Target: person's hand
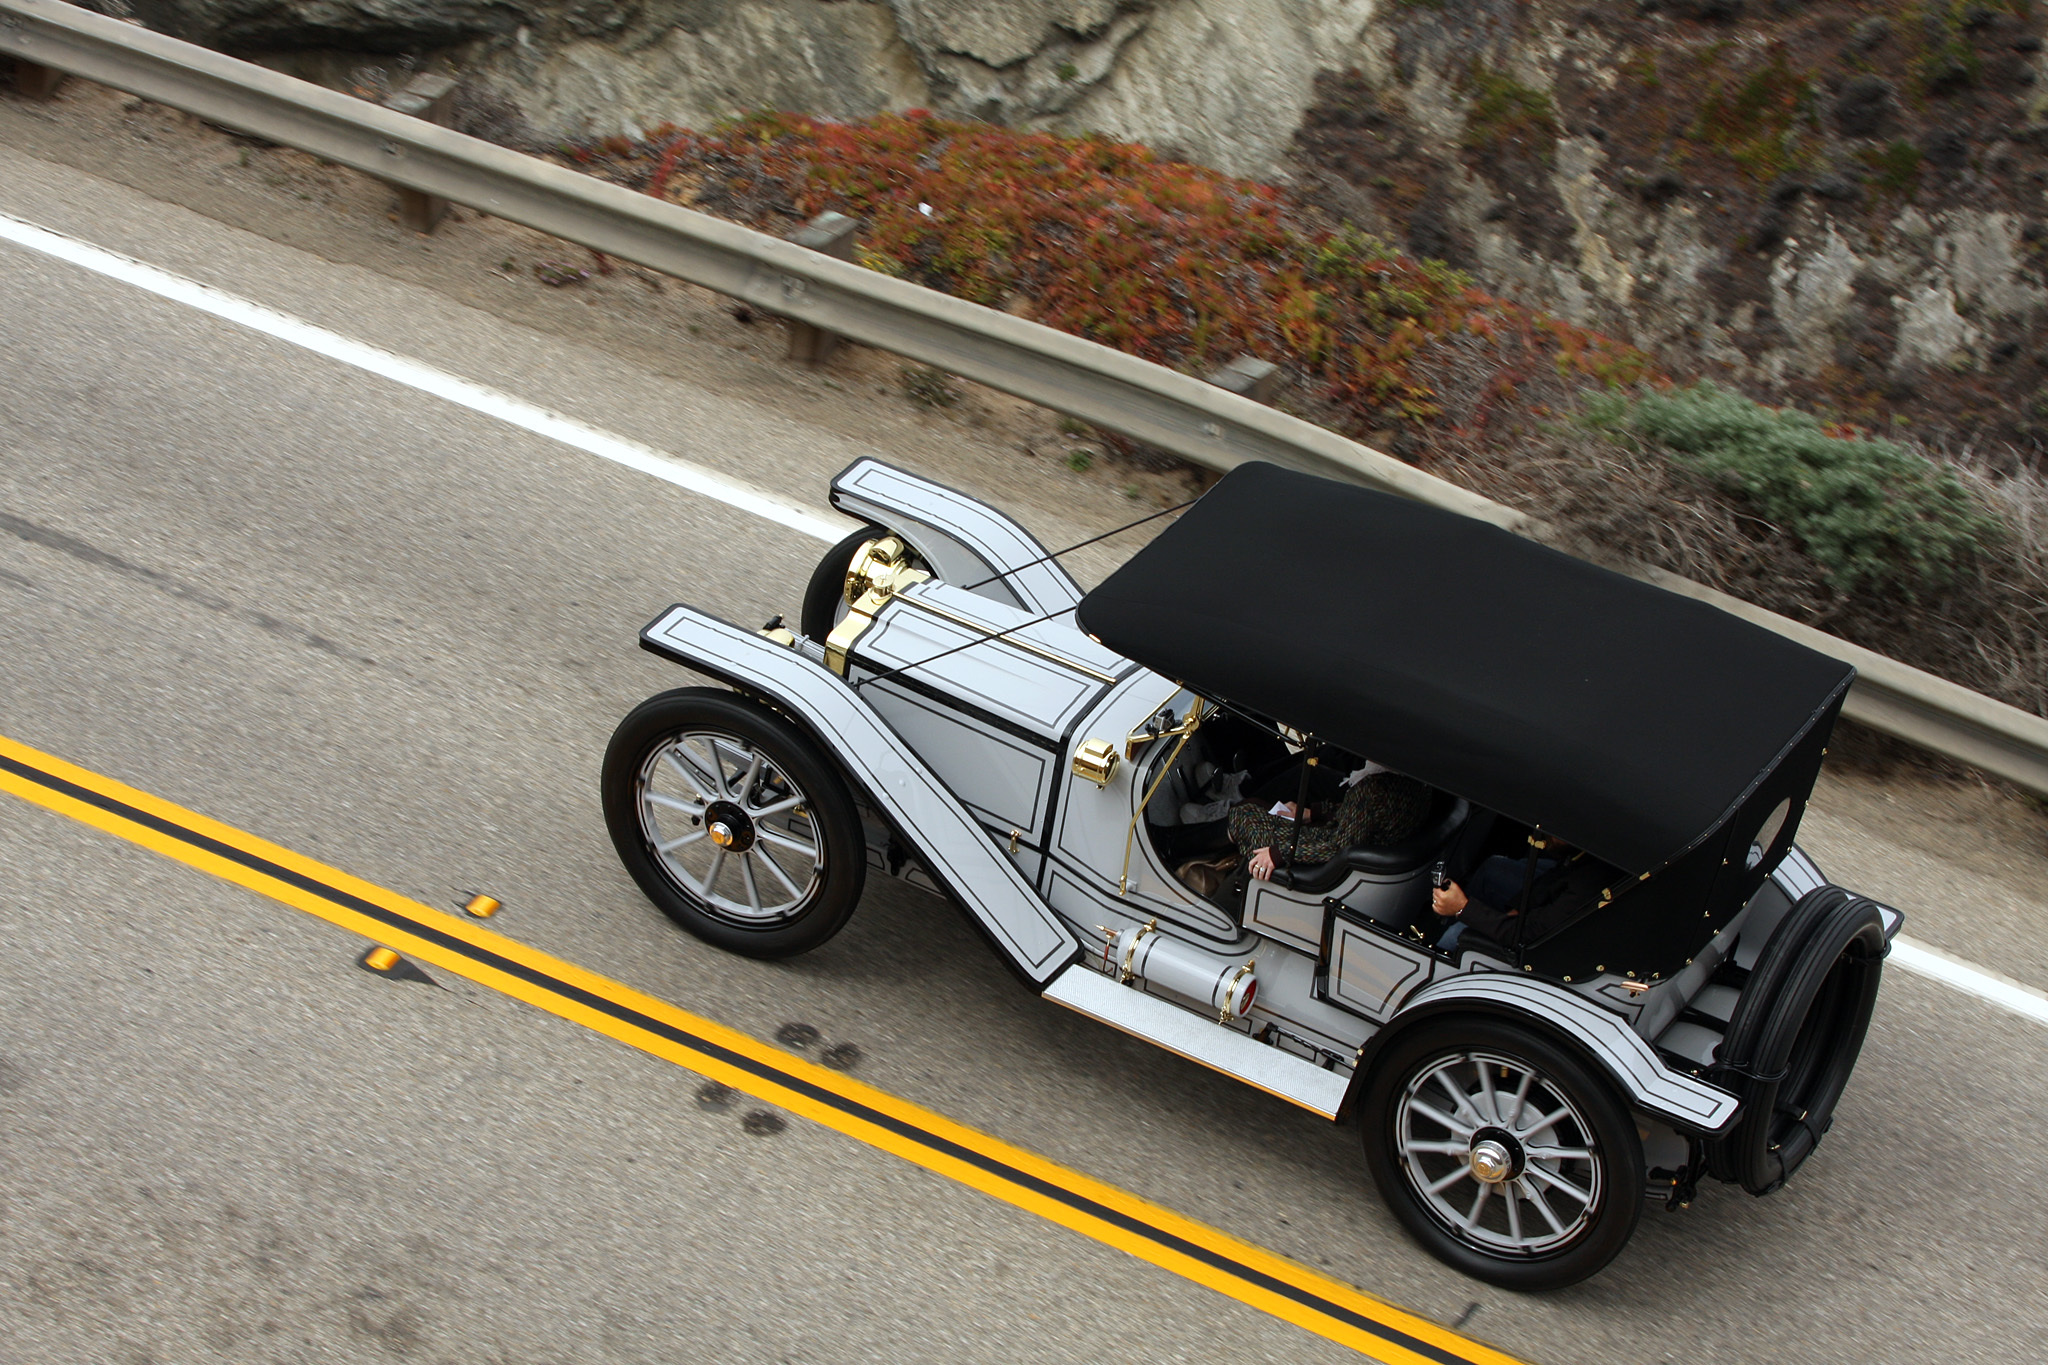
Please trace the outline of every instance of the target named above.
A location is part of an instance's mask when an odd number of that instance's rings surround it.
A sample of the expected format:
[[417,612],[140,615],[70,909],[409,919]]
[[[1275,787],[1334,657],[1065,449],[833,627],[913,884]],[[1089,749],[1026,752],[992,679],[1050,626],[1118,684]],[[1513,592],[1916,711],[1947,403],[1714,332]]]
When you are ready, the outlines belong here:
[[1444,887],[1434,889],[1432,899],[1432,909],[1439,916],[1449,918],[1458,916],[1469,902],[1467,896],[1456,883],[1453,882]]
[[1251,856],[1248,862],[1248,867],[1253,877],[1262,881],[1270,879],[1275,867],[1272,849],[1268,846],[1257,849]]

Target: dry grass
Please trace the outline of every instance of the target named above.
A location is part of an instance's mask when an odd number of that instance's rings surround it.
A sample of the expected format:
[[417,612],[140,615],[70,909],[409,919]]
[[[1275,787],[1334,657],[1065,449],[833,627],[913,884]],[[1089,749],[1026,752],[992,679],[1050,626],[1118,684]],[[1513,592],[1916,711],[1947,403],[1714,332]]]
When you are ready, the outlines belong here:
[[1977,689],[2048,715],[2048,474],[2003,460],[2004,472],[1993,473],[1983,460],[1966,457],[1951,462],[1958,472],[1986,503],[1998,510],[2010,531],[2006,554],[1982,566],[1981,604],[1988,619],[1970,641],[1974,672],[1984,679]]

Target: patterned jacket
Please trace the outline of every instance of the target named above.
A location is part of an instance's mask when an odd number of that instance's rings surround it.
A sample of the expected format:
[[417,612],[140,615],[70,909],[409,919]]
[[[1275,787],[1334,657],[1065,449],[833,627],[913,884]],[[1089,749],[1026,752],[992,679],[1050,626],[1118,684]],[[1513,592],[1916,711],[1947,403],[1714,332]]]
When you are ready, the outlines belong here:
[[[1429,788],[1414,778],[1383,771],[1367,776],[1347,790],[1333,816],[1326,821],[1301,827],[1297,856],[1303,865],[1323,863],[1354,846],[1391,844],[1410,836],[1420,827],[1430,804]],[[1274,815],[1250,802],[1241,802],[1228,812],[1228,832],[1233,843],[1244,853],[1270,846],[1276,866],[1287,866],[1295,852],[1295,821]]]

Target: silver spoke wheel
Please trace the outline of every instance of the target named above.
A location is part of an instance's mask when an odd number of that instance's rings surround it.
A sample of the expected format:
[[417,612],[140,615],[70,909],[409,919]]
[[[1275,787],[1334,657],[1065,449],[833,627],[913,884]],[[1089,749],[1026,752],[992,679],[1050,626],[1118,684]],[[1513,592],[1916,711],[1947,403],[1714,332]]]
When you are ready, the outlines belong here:
[[748,928],[772,927],[799,914],[815,895],[824,873],[823,845],[805,793],[763,750],[744,736],[707,730],[682,732],[651,749],[640,766],[636,804],[642,835],[664,872],[709,913]]
[[1400,1161],[1417,1199],[1459,1239],[1496,1254],[1534,1257],[1556,1252],[1584,1236],[1605,1203],[1605,1165],[1597,1151],[1591,1123],[1572,1098],[1527,1062],[1507,1055],[1475,1051],[1437,1056],[1417,1072],[1396,1099],[1393,1131]]

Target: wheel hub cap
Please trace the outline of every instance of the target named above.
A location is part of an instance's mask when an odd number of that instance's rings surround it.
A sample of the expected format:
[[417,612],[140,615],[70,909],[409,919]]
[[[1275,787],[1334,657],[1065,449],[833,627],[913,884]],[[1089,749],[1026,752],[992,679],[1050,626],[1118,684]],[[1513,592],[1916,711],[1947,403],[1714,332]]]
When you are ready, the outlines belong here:
[[1473,1175],[1479,1180],[1488,1184],[1498,1184],[1510,1178],[1513,1167],[1512,1155],[1503,1144],[1495,1140],[1487,1139],[1475,1143],[1471,1150],[1470,1161]]
[[745,852],[755,844],[755,831],[753,822],[737,804],[723,801],[709,803],[705,813],[706,829],[711,841],[719,847],[733,853]]

